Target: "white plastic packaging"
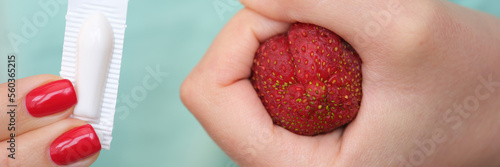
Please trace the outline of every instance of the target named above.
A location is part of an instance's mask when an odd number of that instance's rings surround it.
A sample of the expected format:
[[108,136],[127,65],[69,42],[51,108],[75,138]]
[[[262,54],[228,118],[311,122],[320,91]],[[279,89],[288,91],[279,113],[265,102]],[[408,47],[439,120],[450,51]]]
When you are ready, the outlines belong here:
[[101,143],[102,148],[109,150],[112,137],[112,133],[117,96],[125,30],[128,0],[69,0],[66,18],[66,26],[64,42],[62,63],[60,75],[64,78],[69,79],[75,86],[78,102],[73,113],[72,117],[83,120],[91,124],[95,130]]

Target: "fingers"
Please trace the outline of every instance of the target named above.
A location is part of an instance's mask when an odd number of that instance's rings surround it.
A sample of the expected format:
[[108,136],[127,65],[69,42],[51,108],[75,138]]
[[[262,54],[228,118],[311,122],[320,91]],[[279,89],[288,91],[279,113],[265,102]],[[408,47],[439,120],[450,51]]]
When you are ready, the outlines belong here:
[[225,150],[230,151],[229,147],[238,147],[241,141],[246,141],[249,136],[256,136],[264,132],[269,134],[273,127],[272,122],[251,84],[249,80],[251,66],[253,62],[254,53],[260,42],[272,36],[286,31],[288,24],[274,21],[261,16],[247,9],[243,9],[228,23],[215,40],[205,56],[184,82],[181,88],[181,97],[184,103],[192,113],[200,122],[215,141]]
[[[0,91],[4,95],[0,97],[0,103],[1,107],[7,109],[6,114],[0,114],[0,122],[4,124],[9,124],[9,128],[0,128],[0,141],[9,138],[10,132],[15,130],[16,134],[19,135],[26,132],[52,123],[62,119],[66,118],[71,114],[73,107],[76,103],[76,95],[72,84],[67,80],[60,80],[63,78],[53,75],[38,75],[17,80],[15,90],[15,102],[11,103],[7,94],[11,94],[8,88],[8,83],[4,83],[0,85]],[[8,104],[13,106],[7,108]]]
[[7,155],[12,154],[12,151],[4,148],[11,148],[11,143],[6,141],[0,143],[1,150],[1,154],[5,156],[0,157],[0,159],[2,166],[56,166],[60,165],[79,166],[89,166],[97,159],[101,146],[93,129],[83,121],[76,119],[66,119],[55,123],[26,133],[16,137],[15,140],[15,155],[13,155],[16,159],[9,158]]

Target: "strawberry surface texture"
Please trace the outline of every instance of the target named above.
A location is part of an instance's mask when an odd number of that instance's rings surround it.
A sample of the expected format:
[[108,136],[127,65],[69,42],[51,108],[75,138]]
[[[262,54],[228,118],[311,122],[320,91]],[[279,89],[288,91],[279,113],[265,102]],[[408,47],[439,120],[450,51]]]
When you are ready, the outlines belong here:
[[257,50],[253,61],[252,72],[250,79],[253,86],[274,123],[296,134],[311,136],[329,132],[350,122],[355,118],[360,107],[362,95],[362,87],[361,60],[357,52],[345,41],[332,31],[312,24],[293,23],[287,33],[274,36],[262,43]]

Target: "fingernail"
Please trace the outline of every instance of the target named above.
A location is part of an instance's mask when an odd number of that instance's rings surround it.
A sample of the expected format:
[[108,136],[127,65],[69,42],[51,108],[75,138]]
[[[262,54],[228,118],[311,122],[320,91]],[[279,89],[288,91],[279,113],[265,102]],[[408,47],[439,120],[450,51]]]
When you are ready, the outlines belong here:
[[74,88],[72,84],[69,80],[64,79],[52,82],[34,89],[26,95],[25,103],[27,110],[32,116],[37,117],[41,117],[61,112],[71,107],[77,103],[77,100]]
[[86,158],[96,153],[101,150],[101,146],[98,138],[94,130],[90,124],[88,124],[70,130],[66,132],[53,141],[50,147],[50,154],[52,161],[58,165],[67,165],[78,161]]

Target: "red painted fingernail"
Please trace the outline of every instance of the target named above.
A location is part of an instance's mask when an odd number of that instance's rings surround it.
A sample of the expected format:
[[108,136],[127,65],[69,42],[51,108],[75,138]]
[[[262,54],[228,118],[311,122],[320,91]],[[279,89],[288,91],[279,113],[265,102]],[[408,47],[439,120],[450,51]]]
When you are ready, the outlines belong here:
[[86,158],[96,153],[101,150],[100,142],[94,130],[90,124],[88,124],[70,130],[66,132],[53,141],[50,147],[50,154],[52,161],[58,165],[67,165],[78,161]]
[[72,84],[69,80],[64,79],[64,80],[55,81],[39,87],[34,89],[26,95],[25,103],[27,110],[32,116],[37,117],[41,117],[61,112],[71,107],[77,103],[76,93]]

